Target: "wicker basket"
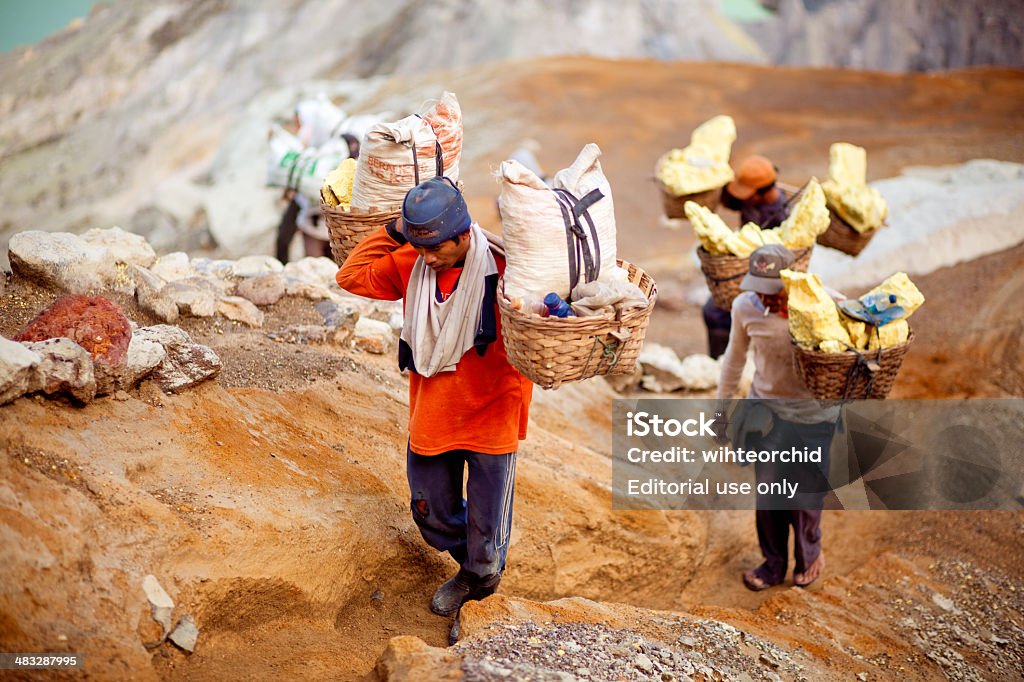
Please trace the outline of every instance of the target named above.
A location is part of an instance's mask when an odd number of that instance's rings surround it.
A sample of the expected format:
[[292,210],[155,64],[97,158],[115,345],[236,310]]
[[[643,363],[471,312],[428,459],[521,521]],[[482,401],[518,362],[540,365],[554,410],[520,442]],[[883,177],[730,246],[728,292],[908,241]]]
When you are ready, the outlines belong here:
[[561,318],[548,318],[514,309],[502,294],[498,296],[505,350],[510,363],[531,381],[545,389],[556,388],[563,383],[587,379],[595,376],[630,374],[634,371],[657,295],[655,282],[646,272],[632,264],[621,260],[617,263],[628,271],[630,281],[638,285],[648,296],[647,307],[623,309],[618,315],[610,313],[596,316]]
[[[749,257],[741,257],[730,255],[712,255],[702,246],[698,246],[697,251],[701,264],[701,268],[715,305],[724,310],[731,310],[732,302],[740,292],[740,285],[749,268]],[[794,251],[796,259],[789,269],[806,272],[808,267],[813,247]]]
[[831,220],[828,229],[817,237],[817,243],[827,247],[833,248],[853,256],[858,255],[870,241],[878,230],[877,229],[862,233],[854,229],[829,206]]
[[912,329],[903,344],[878,350],[831,353],[806,349],[793,342],[795,361],[803,381],[818,400],[883,399],[889,394],[905,356],[914,338]]
[[374,231],[399,217],[401,213],[401,206],[396,206],[389,209],[376,209],[364,210],[355,208],[348,210],[337,208],[321,203],[320,208],[324,217],[328,232],[332,254],[335,261],[340,267],[351,251],[360,241]]
[[714,212],[720,203],[721,188],[717,188],[698,193],[678,196],[674,195],[664,184],[659,181],[657,182],[661,194],[663,207],[666,217],[673,219],[686,219],[684,206],[687,201],[693,201],[706,207]]

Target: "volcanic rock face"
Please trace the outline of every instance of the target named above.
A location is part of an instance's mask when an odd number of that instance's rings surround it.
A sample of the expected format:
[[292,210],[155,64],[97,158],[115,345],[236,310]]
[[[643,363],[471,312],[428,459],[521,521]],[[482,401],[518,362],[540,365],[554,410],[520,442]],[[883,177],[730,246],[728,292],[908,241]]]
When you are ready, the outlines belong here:
[[1002,65],[1019,67],[1024,65],[1024,14],[1017,0],[992,0],[982,3],[956,3],[939,0],[778,0],[764,5],[777,8],[777,16],[764,23],[746,26],[747,30],[764,48],[771,62],[779,64],[846,67],[897,72],[951,69],[982,65]]

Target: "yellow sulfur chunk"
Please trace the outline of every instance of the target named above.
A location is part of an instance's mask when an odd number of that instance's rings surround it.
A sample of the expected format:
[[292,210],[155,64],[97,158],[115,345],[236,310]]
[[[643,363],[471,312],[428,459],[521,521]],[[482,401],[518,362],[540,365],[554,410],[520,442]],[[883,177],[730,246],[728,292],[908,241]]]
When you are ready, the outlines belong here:
[[781,238],[776,230],[763,230],[754,223],[750,222],[742,226],[739,231],[732,233],[727,243],[727,248],[731,254],[741,257],[749,257],[754,250],[766,244],[782,244]]
[[826,291],[817,275],[798,272],[787,269],[781,271],[780,275],[788,295],[788,309],[790,334],[800,345],[814,350],[820,346],[827,352],[839,352],[854,344],[841,320],[836,304]]
[[888,209],[886,201],[876,189],[866,186],[866,152],[863,148],[847,143],[834,143],[830,148],[829,179],[822,185],[829,207],[854,229],[861,233],[879,228],[885,221]]
[[904,272],[899,272],[892,275],[875,288],[868,292],[868,294],[894,294],[898,297],[896,304],[904,308],[905,314],[899,319],[905,319],[915,312],[925,301],[924,296]]
[[726,255],[730,253],[728,245],[733,236],[733,232],[716,213],[701,205],[691,201],[687,201],[684,206],[685,213],[692,225],[697,236],[705,250],[714,255]]
[[778,229],[783,244],[791,250],[804,249],[813,246],[817,237],[828,229],[831,220],[822,188],[816,180],[812,178],[803,192],[800,199],[787,218]]
[[350,209],[352,194],[352,190],[357,164],[354,158],[345,158],[338,167],[328,174],[321,190],[321,195],[325,202],[334,207],[340,207],[346,210]]
[[656,177],[677,196],[697,193],[721,187],[734,179],[734,173],[729,164],[732,143],[736,137],[736,129],[732,117],[719,115],[698,126],[691,135],[690,145],[682,149],[673,149],[661,158],[656,169]]
[[827,340],[820,343],[819,350],[826,353],[839,353],[846,352],[848,349],[842,342],[833,340]]

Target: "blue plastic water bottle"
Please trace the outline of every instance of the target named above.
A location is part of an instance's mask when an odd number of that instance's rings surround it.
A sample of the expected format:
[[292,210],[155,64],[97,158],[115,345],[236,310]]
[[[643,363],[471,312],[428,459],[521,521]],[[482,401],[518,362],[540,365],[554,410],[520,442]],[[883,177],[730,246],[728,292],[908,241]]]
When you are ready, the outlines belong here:
[[544,302],[550,312],[550,316],[564,318],[571,316],[575,316],[576,314],[568,303],[560,297],[557,293],[552,292],[545,295]]
[[898,299],[896,295],[891,293],[874,294],[866,295],[860,299],[865,309],[874,318],[876,326],[882,326],[905,315],[905,308],[896,304]]

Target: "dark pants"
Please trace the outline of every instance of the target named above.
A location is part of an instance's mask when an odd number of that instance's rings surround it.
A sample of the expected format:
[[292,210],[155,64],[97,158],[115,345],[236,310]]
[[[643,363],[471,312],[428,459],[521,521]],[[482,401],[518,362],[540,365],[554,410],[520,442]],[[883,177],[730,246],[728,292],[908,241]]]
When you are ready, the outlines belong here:
[[275,250],[277,259],[282,263],[287,263],[289,255],[289,246],[298,229],[297,224],[297,219],[300,209],[299,204],[293,199],[291,199],[284,212],[279,223],[277,230],[276,246]]
[[724,353],[728,345],[731,326],[731,312],[716,306],[710,297],[702,308],[702,314],[707,329],[708,345],[708,355],[713,358],[717,358]]
[[820,523],[824,498],[828,490],[829,450],[836,423],[798,424],[781,420],[776,416],[772,430],[765,437],[753,436],[747,439],[747,448],[758,450],[781,450],[793,447],[822,448],[822,463],[756,463],[756,478],[758,483],[775,482],[785,479],[789,482],[798,484],[797,493],[792,500],[757,495],[756,528],[764,563],[755,570],[759,578],[769,584],[783,583],[788,569],[788,543],[790,525],[794,532],[794,547],[795,573],[803,573],[816,560],[821,551],[821,538]]
[[[412,515],[425,541],[437,550],[449,552],[465,571],[484,581],[499,576],[504,569],[510,536],[514,487],[516,452],[496,455],[457,450],[431,456],[418,455],[409,449],[407,453],[407,475],[410,489]],[[463,471],[468,464],[467,498],[463,500]]]

